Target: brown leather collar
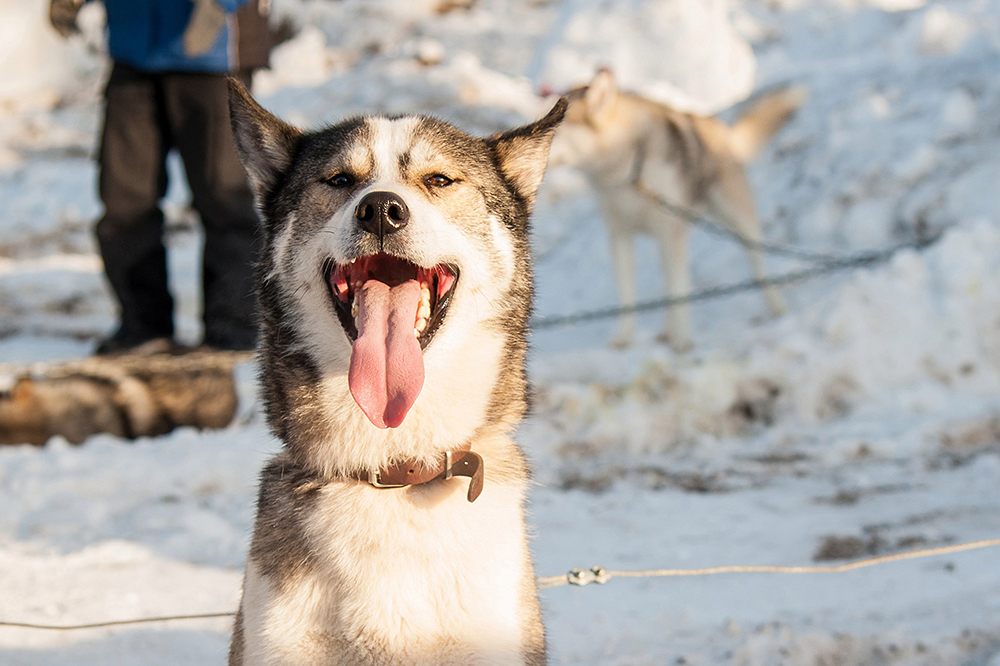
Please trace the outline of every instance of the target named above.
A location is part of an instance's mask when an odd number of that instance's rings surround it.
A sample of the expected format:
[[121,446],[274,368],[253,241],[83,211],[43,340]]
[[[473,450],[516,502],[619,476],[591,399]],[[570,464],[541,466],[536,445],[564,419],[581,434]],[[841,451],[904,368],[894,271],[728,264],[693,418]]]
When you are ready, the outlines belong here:
[[471,477],[467,495],[468,502],[474,502],[482,491],[484,483],[484,461],[480,455],[469,450],[445,451],[435,463],[428,465],[411,459],[381,469],[354,473],[352,477],[370,484],[374,488],[391,489],[423,484],[438,480],[445,480],[457,476]]

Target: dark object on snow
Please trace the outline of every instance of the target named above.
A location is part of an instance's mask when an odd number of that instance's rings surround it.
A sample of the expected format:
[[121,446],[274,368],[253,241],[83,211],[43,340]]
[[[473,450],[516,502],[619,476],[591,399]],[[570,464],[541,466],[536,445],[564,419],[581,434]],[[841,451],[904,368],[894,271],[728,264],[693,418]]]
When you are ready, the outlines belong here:
[[233,375],[236,356],[203,352],[179,356],[164,354],[95,359],[72,365],[60,366],[38,376],[22,375],[9,390],[0,392],[0,444],[44,444],[53,436],[59,435],[77,445],[92,435],[104,433],[126,438],[162,435],[182,425],[202,428],[223,428],[231,422],[236,412],[237,399]]

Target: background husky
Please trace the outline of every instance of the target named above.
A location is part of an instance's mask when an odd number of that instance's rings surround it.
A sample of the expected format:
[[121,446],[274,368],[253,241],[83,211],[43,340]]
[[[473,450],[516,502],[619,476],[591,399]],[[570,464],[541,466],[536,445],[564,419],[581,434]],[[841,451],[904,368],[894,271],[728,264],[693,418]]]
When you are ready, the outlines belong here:
[[[569,163],[581,168],[593,185],[609,232],[621,303],[625,306],[635,304],[634,235],[652,234],[658,243],[670,297],[691,293],[687,235],[690,223],[642,196],[638,183],[676,205],[705,214],[724,223],[749,240],[760,240],[761,228],[744,164],[753,158],[805,100],[804,88],[787,88],[763,97],[730,127],[718,119],[683,113],[648,99],[619,91],[611,73],[602,69],[588,87],[572,92],[566,118],[554,140],[549,161],[553,164]],[[668,310],[662,337],[679,351],[691,348],[689,307],[681,305]],[[612,345],[628,346],[634,333],[635,315],[622,315]],[[784,313],[785,303],[774,286],[764,290],[772,313]],[[754,274],[759,280],[767,277],[760,250],[748,249]]]
[[[286,447],[263,471],[257,517],[229,664],[539,664],[545,661],[544,638],[523,519],[527,466],[509,434],[525,410],[525,335],[532,290],[527,217],[544,170],[552,135],[566,108],[563,101],[537,123],[483,141],[434,119],[410,116],[356,118],[307,135],[266,113],[233,81],[231,107],[237,144],[263,212],[265,242],[258,282],[263,331],[262,386],[269,424]],[[445,450],[463,454],[470,448],[485,461],[485,483],[475,504],[476,482],[447,478],[392,491],[372,487],[396,462],[411,472],[441,466]]]

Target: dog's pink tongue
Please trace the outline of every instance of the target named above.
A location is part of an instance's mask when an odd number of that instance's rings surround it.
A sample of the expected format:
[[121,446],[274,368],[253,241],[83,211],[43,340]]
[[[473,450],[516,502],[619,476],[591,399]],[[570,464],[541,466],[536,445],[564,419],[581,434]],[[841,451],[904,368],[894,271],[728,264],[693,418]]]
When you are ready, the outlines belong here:
[[424,378],[424,367],[420,345],[414,334],[414,325],[421,296],[420,286],[416,281],[410,280],[392,288],[377,280],[368,280],[358,291],[357,337],[353,347],[348,379],[351,392],[355,400],[372,423],[380,428],[397,427],[401,424],[420,392]]

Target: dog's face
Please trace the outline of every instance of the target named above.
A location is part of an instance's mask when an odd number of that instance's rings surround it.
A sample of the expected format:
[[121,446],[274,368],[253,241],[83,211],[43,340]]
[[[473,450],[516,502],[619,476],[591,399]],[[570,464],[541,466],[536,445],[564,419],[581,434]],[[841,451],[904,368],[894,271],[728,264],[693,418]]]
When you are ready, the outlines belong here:
[[[419,116],[357,118],[315,133],[304,133],[281,122],[258,106],[237,83],[231,85],[231,107],[238,150],[250,177],[266,226],[260,290],[274,294],[270,306],[264,297],[265,345],[269,345],[268,318],[292,331],[322,376],[346,376],[350,395],[372,425],[382,428],[399,428],[422,392],[445,392],[440,382],[462,383],[462,375],[450,366],[482,341],[483,332],[501,326],[523,331],[529,306],[531,277],[527,246],[527,215],[544,171],[549,143],[566,106],[564,102],[535,124],[487,140],[472,137],[443,122]],[[431,370],[448,377],[431,377]]]
[[568,107],[564,119],[552,143],[548,164],[555,166],[563,164],[580,167],[586,170],[602,168],[603,163],[627,141],[622,135],[625,128],[616,123],[616,109],[619,93],[616,82],[609,71],[601,70],[587,86],[573,91],[567,95]]

